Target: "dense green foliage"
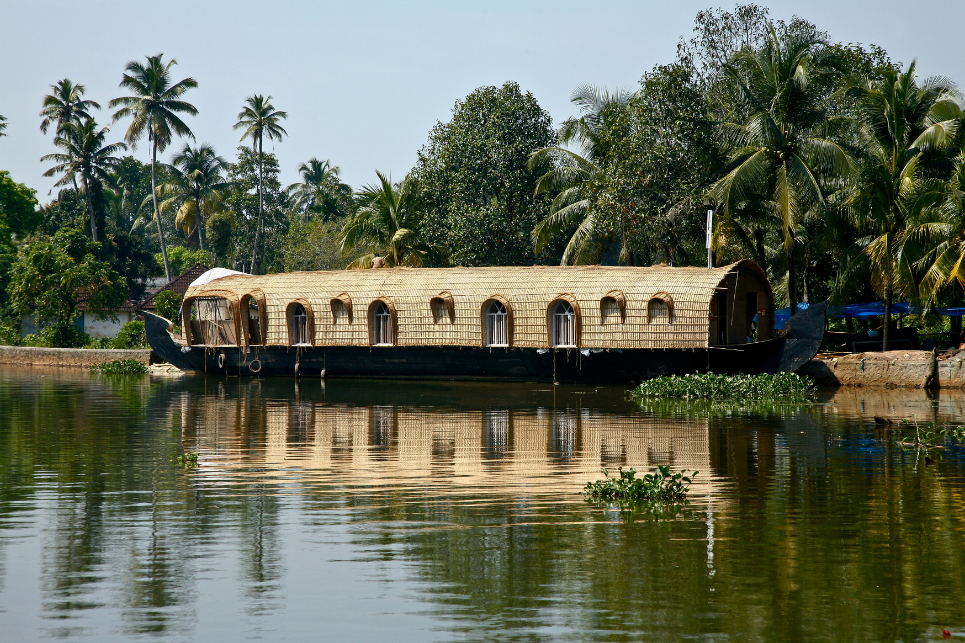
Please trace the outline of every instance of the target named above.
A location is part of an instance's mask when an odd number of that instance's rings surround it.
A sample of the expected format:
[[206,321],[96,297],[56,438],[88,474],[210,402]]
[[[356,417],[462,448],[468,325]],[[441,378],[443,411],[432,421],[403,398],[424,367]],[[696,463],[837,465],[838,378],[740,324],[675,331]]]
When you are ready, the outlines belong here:
[[121,360],[115,360],[91,366],[89,370],[108,375],[142,375],[147,373],[147,366],[141,362],[131,359],[123,359]]
[[37,209],[37,201],[35,191],[22,184],[13,181],[8,172],[0,170],[0,228],[6,227],[6,234],[0,234],[0,243],[9,238],[9,233],[13,233],[19,236],[24,236],[32,232],[40,225],[42,218]]
[[637,478],[635,469],[631,468],[625,470],[619,467],[619,477],[610,477],[609,472],[604,468],[604,479],[587,483],[582,492],[587,500],[595,502],[627,502],[642,501],[674,503],[682,501],[686,498],[688,489],[698,471],[689,474],[686,470],[672,474],[669,466],[659,465],[653,474],[646,474],[641,478]]
[[144,322],[139,320],[135,320],[127,323],[122,327],[116,336],[112,341],[112,348],[119,349],[140,349],[149,348],[147,342]]
[[111,268],[108,262],[98,259],[100,244],[93,242],[77,230],[65,229],[50,237],[37,237],[19,247],[18,261],[11,268],[8,289],[10,299],[9,306],[16,316],[34,315],[38,322],[58,328],[65,334],[78,313],[78,305],[83,301],[91,313],[99,317],[105,317],[126,299],[128,289],[124,278]]
[[170,290],[164,290],[156,294],[153,299],[153,302],[158,315],[172,321],[176,320],[181,303],[181,297],[176,293]]
[[427,245],[444,247],[455,265],[524,265],[536,263],[536,258],[530,236],[535,225],[547,212],[550,198],[535,195],[536,182],[549,166],[529,167],[527,161],[532,152],[553,142],[552,119],[531,94],[523,92],[516,83],[507,83],[500,87],[481,87],[455,104],[452,119],[433,128],[412,172],[417,201],[424,214],[422,225]]
[[808,378],[791,373],[779,373],[772,375],[763,374],[755,375],[736,375],[694,374],[683,376],[668,376],[655,378],[642,382],[630,395],[637,399],[653,398],[732,399],[745,401],[752,400],[803,400],[810,396],[814,388],[813,382]]

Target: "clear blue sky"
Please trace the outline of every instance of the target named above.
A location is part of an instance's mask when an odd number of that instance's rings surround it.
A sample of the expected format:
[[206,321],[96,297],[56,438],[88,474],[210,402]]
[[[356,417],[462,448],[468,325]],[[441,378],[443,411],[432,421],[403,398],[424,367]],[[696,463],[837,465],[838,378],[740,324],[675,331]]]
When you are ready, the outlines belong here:
[[[121,93],[118,86],[125,62],[161,52],[178,60],[175,77],[193,76],[200,85],[185,96],[201,113],[188,121],[199,142],[209,142],[225,157],[233,160],[239,134],[231,128],[246,96],[255,93],[272,94],[275,107],[289,112],[287,139],[275,144],[285,185],[297,179],[296,166],[312,156],[331,160],[354,188],[372,181],[377,168],[400,178],[410,169],[434,122],[449,119],[454,102],[478,87],[513,80],[532,93],[557,123],[574,113],[568,101],[573,87],[586,82],[604,86],[635,86],[644,71],[674,58],[679,36],[691,36],[695,12],[715,5],[732,10],[734,3],[714,5],[706,0],[651,1],[491,0],[476,3],[447,1],[367,2],[167,0],[163,2],[96,0],[82,3],[59,0],[6,0],[0,7],[0,113],[8,118],[7,137],[0,138],[0,167],[35,190],[43,203],[54,180],[42,177],[41,156],[54,151],[50,136],[39,133],[39,103],[51,84],[65,77],[87,85],[88,97],[105,104]],[[962,43],[965,3],[961,0],[921,0],[911,4],[889,0],[788,1],[766,2],[773,18],[789,20],[795,13],[817,24],[837,41],[880,44],[902,64],[917,58],[921,75],[944,74],[965,85],[965,48]],[[150,156],[145,142],[134,154],[144,161]],[[111,131],[120,139],[127,124],[121,122]],[[98,122],[109,123],[110,113],[100,112]]]

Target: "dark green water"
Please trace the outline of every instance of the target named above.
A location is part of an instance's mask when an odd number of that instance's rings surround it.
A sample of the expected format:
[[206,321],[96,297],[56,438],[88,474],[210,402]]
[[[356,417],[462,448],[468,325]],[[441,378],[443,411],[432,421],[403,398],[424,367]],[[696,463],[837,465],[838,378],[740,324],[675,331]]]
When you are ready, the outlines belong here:
[[[70,370],[0,369],[0,640],[139,641],[661,641],[941,641],[943,628],[965,640],[965,449],[948,449],[933,465],[882,440],[873,416],[965,423],[964,394],[857,390],[824,393],[814,406],[766,407],[740,414],[679,403],[642,410],[623,400],[622,389],[424,383],[362,382],[180,378],[104,378]],[[657,464],[700,470],[688,509],[659,520],[586,505],[578,491],[605,466],[648,469]],[[183,451],[199,453],[199,467],[184,469],[173,462]]]

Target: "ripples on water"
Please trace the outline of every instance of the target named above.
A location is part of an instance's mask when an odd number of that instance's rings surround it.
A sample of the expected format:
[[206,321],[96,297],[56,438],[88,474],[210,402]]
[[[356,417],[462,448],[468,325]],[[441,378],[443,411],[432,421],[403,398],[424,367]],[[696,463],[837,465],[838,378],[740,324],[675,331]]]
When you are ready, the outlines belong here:
[[[623,389],[471,384],[175,378],[103,378],[69,370],[4,368],[0,373],[0,640],[244,640],[591,640],[876,641],[940,639],[943,627],[965,637],[965,457],[955,448],[931,466],[883,441],[872,416],[963,422],[965,394],[949,392],[842,390],[805,407],[764,406],[736,411],[679,402],[638,408],[625,400]],[[700,471],[689,508],[670,518],[627,517],[582,502],[579,491],[605,467],[649,469],[658,464]],[[198,468],[181,469],[173,461],[180,452],[198,452]]]

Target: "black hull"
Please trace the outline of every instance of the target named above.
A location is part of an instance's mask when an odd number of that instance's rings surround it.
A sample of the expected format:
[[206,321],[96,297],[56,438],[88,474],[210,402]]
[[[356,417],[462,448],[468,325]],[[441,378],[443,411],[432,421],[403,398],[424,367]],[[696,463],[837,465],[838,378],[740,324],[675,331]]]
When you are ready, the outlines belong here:
[[148,341],[159,356],[184,371],[204,374],[242,376],[291,376],[321,378],[379,378],[624,384],[660,376],[696,373],[751,373],[793,371],[812,358],[819,348],[824,326],[824,305],[812,307],[807,320],[802,312],[787,336],[750,344],[708,349],[635,349],[588,351],[573,349],[496,348],[432,346],[418,347],[253,347],[247,351],[242,348],[193,346],[187,353],[167,332],[168,322],[162,318],[145,313]]

